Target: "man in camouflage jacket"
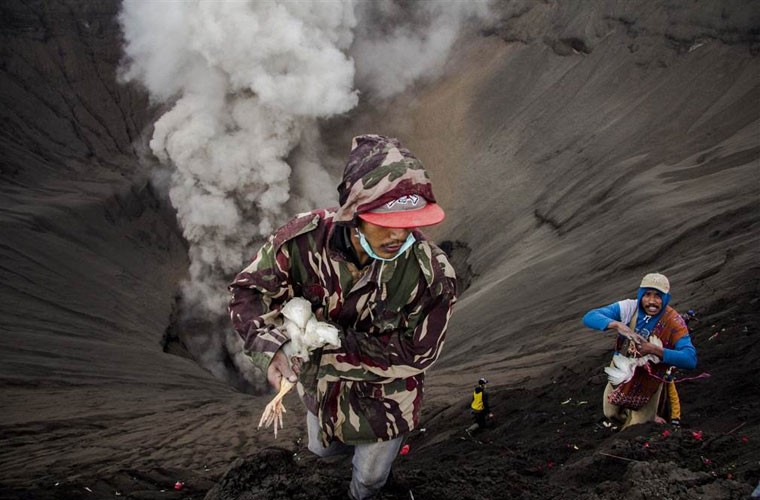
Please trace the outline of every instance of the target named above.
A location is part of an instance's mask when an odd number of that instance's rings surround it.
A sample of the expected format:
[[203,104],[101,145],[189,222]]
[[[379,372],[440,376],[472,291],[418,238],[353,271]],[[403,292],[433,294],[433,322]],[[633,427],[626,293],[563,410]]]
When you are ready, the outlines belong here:
[[[420,161],[395,139],[374,135],[355,137],[339,190],[339,208],[322,209],[299,215],[275,232],[229,287],[233,295],[229,308],[233,325],[244,340],[246,353],[267,375],[270,383],[277,389],[283,376],[293,380],[298,372],[298,390],[308,410],[309,448],[320,456],[353,452],[353,476],[349,492],[353,498],[366,498],[377,492],[385,483],[404,436],[419,425],[425,372],[437,359],[444,341],[447,324],[456,298],[456,276],[444,253],[416,228],[440,222],[444,216],[433,195],[430,180]],[[312,352],[308,363],[292,368],[280,347],[290,340],[275,320],[283,304],[297,295],[310,301],[316,315],[340,328],[341,348],[323,348]]]

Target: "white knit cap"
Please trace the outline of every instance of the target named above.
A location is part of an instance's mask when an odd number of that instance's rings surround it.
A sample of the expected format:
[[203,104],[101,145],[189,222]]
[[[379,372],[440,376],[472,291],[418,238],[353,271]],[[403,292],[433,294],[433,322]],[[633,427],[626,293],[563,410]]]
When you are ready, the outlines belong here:
[[642,279],[640,287],[643,288],[652,288],[660,291],[664,293],[669,293],[670,287],[669,281],[664,275],[657,273],[649,273]]

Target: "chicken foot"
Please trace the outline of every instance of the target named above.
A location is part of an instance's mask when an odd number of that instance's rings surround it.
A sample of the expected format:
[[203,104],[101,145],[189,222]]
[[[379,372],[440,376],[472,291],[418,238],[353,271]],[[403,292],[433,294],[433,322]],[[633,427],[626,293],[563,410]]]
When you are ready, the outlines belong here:
[[268,427],[274,423],[274,435],[276,440],[278,428],[278,423],[281,430],[283,427],[283,415],[286,411],[282,403],[282,400],[287,393],[296,385],[285,378],[282,378],[279,392],[265,408],[257,428]]

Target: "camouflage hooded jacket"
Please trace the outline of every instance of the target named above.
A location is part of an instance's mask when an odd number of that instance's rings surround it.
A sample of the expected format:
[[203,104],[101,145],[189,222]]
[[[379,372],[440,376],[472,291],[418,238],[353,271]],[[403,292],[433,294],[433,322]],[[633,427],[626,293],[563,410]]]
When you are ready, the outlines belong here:
[[316,308],[325,307],[325,319],[341,329],[341,348],[315,350],[300,374],[299,391],[308,409],[319,416],[324,444],[334,440],[354,444],[391,439],[407,433],[416,427],[420,415],[425,371],[439,356],[453,304],[456,300],[455,274],[444,253],[415,230],[416,243],[395,260],[388,262],[374,260],[360,270],[334,243],[337,232],[345,231],[344,225],[352,225],[359,206],[371,208],[392,196],[405,195],[411,189],[432,199],[429,183],[419,161],[396,141],[379,136],[362,136],[355,139],[340,191],[341,207],[337,210],[318,210],[297,216],[271,236],[250,265],[239,274],[229,288],[233,295],[229,309],[233,325],[244,340],[246,353],[264,371],[277,350],[289,340],[278,319],[279,308],[294,296],[305,297]]

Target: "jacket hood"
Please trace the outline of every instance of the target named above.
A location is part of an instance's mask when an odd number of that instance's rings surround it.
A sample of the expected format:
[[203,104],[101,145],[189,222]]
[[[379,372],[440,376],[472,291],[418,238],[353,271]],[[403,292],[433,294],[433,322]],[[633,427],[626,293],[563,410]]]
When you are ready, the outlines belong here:
[[[646,338],[651,333],[668,306],[671,297],[669,293],[664,293],[659,289],[648,287],[639,287],[637,294],[637,298],[638,318],[635,330]],[[662,298],[662,306],[658,314],[653,317],[649,317],[642,307],[641,301],[645,293],[650,290],[654,291]]]
[[333,220],[340,223],[354,223],[357,214],[375,209],[383,204],[404,196],[417,195],[424,197],[428,202],[435,203],[431,182],[421,162],[396,139],[378,135],[362,135],[354,138],[341,183],[338,188],[340,206]]

